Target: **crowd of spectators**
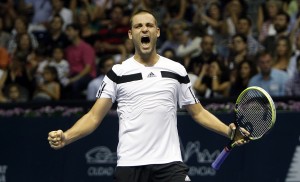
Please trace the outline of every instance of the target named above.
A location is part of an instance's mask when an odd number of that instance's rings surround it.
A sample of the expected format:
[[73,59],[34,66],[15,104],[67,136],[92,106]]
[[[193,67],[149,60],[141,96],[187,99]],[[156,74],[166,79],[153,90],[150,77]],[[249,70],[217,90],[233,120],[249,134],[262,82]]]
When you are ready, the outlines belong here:
[[214,98],[235,97],[246,87],[255,85],[262,87],[273,96],[300,96],[300,0],[171,0],[25,0],[5,0],[0,2],[0,102],[14,102],[64,100],[95,100],[97,91],[104,76],[114,64],[119,64],[134,54],[134,48],[132,42],[128,39],[129,21],[132,14],[140,9],[150,10],[156,15],[161,33],[157,46],[159,54],[182,64],[187,70],[194,90],[199,98]]

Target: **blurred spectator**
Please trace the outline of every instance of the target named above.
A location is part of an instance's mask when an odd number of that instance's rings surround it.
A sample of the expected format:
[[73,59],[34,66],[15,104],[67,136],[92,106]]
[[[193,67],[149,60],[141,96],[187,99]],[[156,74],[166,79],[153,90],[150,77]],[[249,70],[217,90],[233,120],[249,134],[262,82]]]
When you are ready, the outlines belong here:
[[83,40],[88,43],[92,46],[94,45],[95,41],[95,34],[96,30],[93,29],[90,15],[89,15],[87,10],[86,9],[82,9],[77,15],[76,17],[76,21],[77,21],[81,29],[80,31],[80,35]]
[[201,50],[200,43],[202,39],[201,36],[202,36],[199,27],[194,26],[196,27],[189,27],[189,29],[185,32],[180,41],[180,44],[176,50],[176,56],[180,59],[184,59],[184,66],[187,68],[189,64],[191,58],[198,57],[201,52]]
[[8,46],[8,51],[11,55],[12,54],[15,52],[18,45],[17,40],[19,40],[21,35],[26,34],[28,34],[30,38],[30,42],[31,44],[30,46],[34,49],[38,47],[38,42],[36,38],[33,34],[28,31],[28,23],[26,18],[19,16],[15,19],[14,24],[14,28],[12,31],[12,35],[9,41]]
[[112,67],[115,63],[113,57],[108,56],[110,57],[102,57],[102,58],[99,63],[98,68],[99,69],[99,73],[98,77],[89,82],[87,89],[87,93],[86,96],[87,100],[91,101],[95,101],[97,97],[96,96],[99,89],[102,83],[102,81],[105,75],[110,71]]
[[128,24],[124,25],[122,21],[123,16],[125,16],[123,11],[123,7],[115,4],[111,11],[110,16],[110,21],[108,21],[106,25],[102,24],[104,26],[100,27],[100,29],[96,34],[96,41],[94,46],[96,51],[97,55],[102,56],[106,55],[110,55],[120,53],[124,50],[122,46],[124,44],[124,40],[129,37],[128,36],[128,32],[129,28]]
[[273,68],[272,69],[272,64],[273,62],[271,54],[267,52],[263,52],[258,55],[258,65],[260,72],[252,77],[250,81],[248,86],[257,86],[261,87],[267,91],[271,96],[284,96],[284,90],[285,84],[288,78],[288,76],[286,72]]
[[183,39],[185,26],[186,26],[184,22],[182,21],[173,21],[175,22],[171,22],[168,27],[167,40],[163,43],[159,49],[160,54],[166,50],[164,49],[173,49],[173,50],[175,53],[180,44],[182,39]]
[[241,34],[237,34],[232,37],[232,43],[229,56],[226,62],[226,66],[231,70],[234,70],[238,64],[245,60],[252,60],[250,56],[248,55],[247,42],[247,37]]
[[296,66],[296,71],[294,75],[288,80],[286,85],[285,88],[285,94],[288,96],[300,96],[300,56],[297,57]]
[[295,40],[294,42],[295,46],[294,44],[295,49],[289,61],[289,64],[287,69],[289,77],[290,78],[295,74],[297,69],[295,68],[297,68],[296,64],[298,56],[300,56],[300,34],[299,34],[294,38]]
[[96,77],[96,73],[95,52],[93,48],[87,43],[82,40],[79,35],[80,31],[79,25],[75,23],[68,25],[66,29],[66,33],[68,37],[72,44],[68,46],[65,50],[65,55],[70,67],[70,76],[61,83],[69,89],[70,89],[68,96],[71,95],[73,99],[82,99],[82,92],[87,89],[87,84],[94,78]]
[[180,63],[183,64],[182,61],[183,60],[178,59],[176,56],[176,55],[175,51],[171,48],[168,48],[164,50],[165,51],[161,53],[162,56],[172,60]]
[[200,97],[205,98],[217,98],[228,97],[229,95],[230,87],[230,83],[228,71],[226,67],[219,61],[218,60],[214,60],[209,65],[203,65],[199,75],[198,79],[195,83],[194,88],[197,92],[196,92]]
[[50,66],[54,66],[57,70],[58,74],[58,78],[60,82],[61,84],[63,80],[67,79],[68,76],[70,72],[69,64],[67,60],[64,59],[64,51],[61,47],[57,47],[53,49],[53,51],[52,56],[48,65]]
[[0,46],[0,69],[2,69],[6,70],[8,66],[10,59],[10,57],[6,49]]
[[[190,64],[187,69],[188,71],[193,69],[196,65],[209,64],[214,60],[218,59],[218,57],[216,53],[214,51],[214,41],[212,36],[210,35],[204,35],[201,41],[200,46],[202,51],[201,51],[200,55],[193,58],[191,58],[191,60]],[[198,73],[197,74],[198,76]]]
[[283,71],[288,72],[288,67],[290,59],[292,55],[292,47],[289,38],[285,37],[280,37],[276,42],[275,58],[274,61],[273,68],[275,68]]
[[0,3],[0,18],[3,24],[0,30],[10,31],[12,29],[13,25],[13,23],[15,19],[16,18],[18,13],[14,7],[16,2],[13,0],[2,0]]
[[241,34],[247,37],[247,51],[249,56],[254,56],[259,52],[263,51],[265,49],[256,38],[255,39],[252,33],[252,22],[250,18],[246,16],[243,16],[238,19],[237,28],[237,33]]
[[225,21],[225,25],[227,30],[227,34],[231,36],[235,35],[236,34],[236,30],[238,23],[239,16],[246,15],[247,11],[247,9],[246,5],[243,0],[231,0],[225,5],[225,9],[224,13],[226,17]]
[[27,64],[23,61],[21,61],[15,57],[14,57],[10,63],[7,71],[4,83],[4,89],[7,89],[8,85],[15,83],[19,85],[27,91],[29,99],[32,95],[32,94],[34,87],[34,83],[32,78],[27,70],[26,65]]
[[50,0],[21,0],[21,8],[26,15],[32,15],[30,18],[30,27],[31,31],[45,31],[46,29],[46,25],[50,16],[51,16],[52,10],[52,6]]
[[6,48],[7,49],[8,47],[8,43],[10,39],[10,34],[4,30],[4,19],[1,15],[0,18],[0,47]]
[[128,58],[133,56],[134,54],[134,46],[132,40],[131,40],[128,38],[127,38],[124,43],[121,47],[121,49],[120,47],[121,53],[119,54],[114,54],[113,57],[115,61],[115,63],[120,63],[124,61]]
[[274,23],[274,27],[276,31],[276,34],[267,36],[263,42],[263,44],[267,51],[271,52],[273,56],[275,53],[276,47],[275,49],[276,42],[279,37],[289,37],[290,35],[288,30],[290,19],[289,15],[287,13],[283,12],[279,12],[275,17]]
[[[184,20],[184,17],[186,12],[187,4],[186,0],[172,0],[174,1],[163,0],[163,3],[167,10],[168,16],[168,21],[177,20]],[[149,1],[151,0],[147,0]]]
[[268,36],[274,36],[276,33],[276,31],[274,27],[274,23],[276,15],[281,11],[283,11],[282,7],[284,6],[280,0],[266,0],[266,2],[262,3],[260,7],[259,8],[258,13],[257,26],[259,33],[259,42],[264,42],[265,38]]
[[[132,14],[141,9],[144,9],[153,12],[157,20],[157,22],[158,26],[162,29],[164,29],[164,26],[168,24],[168,23],[172,23],[172,22],[168,16],[169,13],[167,8],[164,3],[164,1],[148,0],[134,0],[136,1],[132,3],[136,3],[136,5],[132,11]],[[169,0],[168,3],[171,3]]]
[[70,44],[70,40],[69,42],[68,38],[63,30],[63,25],[64,23],[62,17],[58,15],[54,15],[50,23],[50,26],[48,30],[46,31],[45,36],[42,40],[40,40],[42,46],[46,47],[47,55],[51,56],[50,55],[52,54],[54,47],[60,47],[64,49],[65,48]]
[[253,76],[257,74],[257,69],[256,65],[253,61],[245,60],[244,59],[237,67],[237,71],[236,71],[234,76],[230,78],[231,82],[230,96],[238,96],[242,91],[248,87],[248,84],[250,80]]
[[43,81],[44,83],[43,76],[44,69],[49,63],[48,56],[46,56],[46,50],[42,47],[38,47],[33,53],[28,61],[29,63],[28,70],[31,75],[31,76],[34,80],[36,84],[41,84]]
[[200,3],[198,6],[197,14],[195,14],[194,19],[194,24],[198,24],[204,26],[207,34],[212,35],[214,39],[216,47],[216,50],[219,55],[223,57],[227,57],[229,52],[228,47],[228,33],[226,25],[226,23],[222,17],[222,10],[219,2],[213,2],[208,4],[207,5],[207,10],[204,8],[206,8],[205,4]]
[[64,6],[64,0],[51,0],[52,10],[52,16],[50,18],[51,21],[53,18],[53,16],[57,15],[61,16],[63,20],[63,24],[62,28],[64,31],[67,25],[73,23],[73,15],[72,11]]
[[[90,17],[92,22],[96,20],[98,18],[100,18],[101,12],[103,10],[101,6],[98,6],[90,0],[70,0],[70,4],[69,4],[70,9],[75,17],[80,11],[84,9],[88,11],[89,17]],[[73,18],[76,19],[76,17]]]
[[34,101],[42,101],[59,100],[60,98],[60,85],[58,80],[58,76],[56,68],[52,66],[46,66],[43,71],[42,76],[43,74],[43,82],[37,85],[32,99]]
[[8,85],[5,92],[5,101],[3,102],[13,103],[24,102],[28,101],[28,94],[27,89],[26,89],[18,84],[16,83],[12,83]]
[[31,41],[33,41],[32,40],[29,33],[21,33],[23,34],[19,34],[16,38],[16,46],[17,46],[12,55],[12,57],[16,57],[25,63],[30,60],[35,50]]

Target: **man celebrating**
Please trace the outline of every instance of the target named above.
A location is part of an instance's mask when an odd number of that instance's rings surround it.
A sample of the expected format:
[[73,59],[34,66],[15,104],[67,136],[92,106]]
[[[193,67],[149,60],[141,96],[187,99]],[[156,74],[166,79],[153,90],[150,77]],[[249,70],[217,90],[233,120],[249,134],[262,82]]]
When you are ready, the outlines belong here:
[[[113,66],[112,70],[106,75],[101,85],[97,94],[98,98],[91,110],[81,118],[68,130],[64,132],[60,130],[50,132],[48,138],[51,147],[55,149],[61,148],[93,132],[99,125],[104,117],[111,107],[113,102],[118,101],[119,129],[119,142],[117,152],[118,158],[116,171],[115,172],[115,182],[159,182],[182,182],[186,181],[188,169],[182,162],[177,126],[177,105],[185,107],[196,122],[207,128],[220,134],[229,137],[235,129],[234,124],[227,126],[202,107],[192,91],[190,82],[186,71],[182,65],[159,55],[156,52],[156,45],[157,39],[160,35],[160,30],[157,26],[156,20],[151,12],[141,10],[132,16],[131,21],[131,28],[128,32],[129,38],[133,41],[135,48],[135,52],[134,56],[128,59],[121,64]],[[242,138],[236,141],[236,144],[240,145],[246,142]],[[246,135],[250,133],[243,130]]]

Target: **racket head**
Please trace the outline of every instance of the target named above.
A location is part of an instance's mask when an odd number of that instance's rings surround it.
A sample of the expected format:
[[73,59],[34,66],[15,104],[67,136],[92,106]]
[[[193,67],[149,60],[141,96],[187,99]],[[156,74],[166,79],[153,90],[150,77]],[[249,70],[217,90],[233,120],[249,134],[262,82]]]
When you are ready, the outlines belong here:
[[235,122],[239,129],[242,128],[246,129],[251,134],[246,137],[251,140],[255,140],[260,138],[264,135],[274,126],[276,119],[276,108],[272,98],[263,88],[257,86],[253,86],[245,89],[238,97],[236,101],[235,108]]

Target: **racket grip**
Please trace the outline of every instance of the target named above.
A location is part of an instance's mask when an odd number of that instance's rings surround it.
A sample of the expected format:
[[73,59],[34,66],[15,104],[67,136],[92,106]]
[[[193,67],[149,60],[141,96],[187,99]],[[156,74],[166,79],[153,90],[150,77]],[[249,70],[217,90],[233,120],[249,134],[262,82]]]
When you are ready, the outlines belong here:
[[224,161],[227,157],[229,155],[230,151],[226,146],[221,153],[220,153],[216,159],[212,164],[211,166],[216,170],[218,170]]

